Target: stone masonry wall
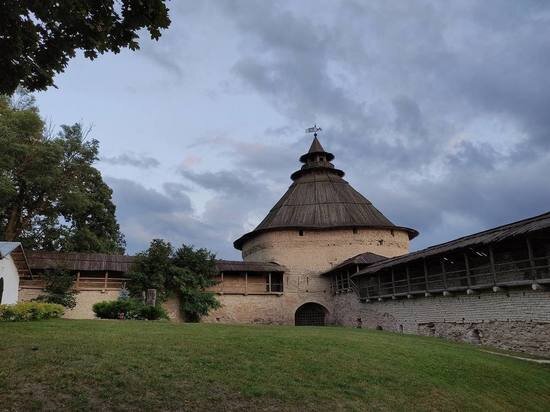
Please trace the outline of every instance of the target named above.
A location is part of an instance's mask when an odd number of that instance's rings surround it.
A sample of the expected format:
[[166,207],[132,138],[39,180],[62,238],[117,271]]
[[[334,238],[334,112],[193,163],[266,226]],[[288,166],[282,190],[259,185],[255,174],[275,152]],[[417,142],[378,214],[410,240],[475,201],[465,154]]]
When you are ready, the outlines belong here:
[[[119,296],[119,290],[110,290],[105,292],[99,291],[80,291],[76,296],[76,306],[72,309],[66,309],[63,318],[72,319],[94,319],[95,315],[92,309],[93,304],[105,300],[116,300]],[[39,289],[30,289],[22,288],[19,293],[19,301],[29,301],[45,293]]]
[[359,317],[363,326],[370,328],[380,328],[391,331],[444,337],[456,341],[465,341],[536,354],[550,354],[550,291],[534,291],[530,289],[515,289],[508,292],[483,292],[476,295],[457,294],[453,296],[418,297],[413,299],[386,300],[372,303],[360,303],[357,297],[354,293],[336,295],[334,299],[335,320],[337,324],[352,326],[357,326]]
[[409,243],[408,235],[405,231],[381,229],[358,229],[356,234],[352,229],[339,229],[335,230],[303,230],[303,236],[299,236],[299,230],[286,230],[266,232],[258,235],[244,244],[242,254],[244,261],[276,262],[285,266],[293,273],[317,273],[324,272],[342,261],[360,253],[370,252],[389,257],[397,256],[408,253]]

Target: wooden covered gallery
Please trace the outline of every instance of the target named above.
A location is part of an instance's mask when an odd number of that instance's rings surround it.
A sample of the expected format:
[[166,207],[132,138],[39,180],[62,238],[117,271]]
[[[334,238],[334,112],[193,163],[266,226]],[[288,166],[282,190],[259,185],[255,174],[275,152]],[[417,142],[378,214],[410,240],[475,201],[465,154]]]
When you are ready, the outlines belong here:
[[279,295],[283,293],[283,275],[285,268],[275,263],[217,260],[216,265],[219,273],[217,279],[218,283],[211,289],[220,294],[254,295],[275,294]]
[[367,264],[360,270],[353,272],[349,265],[341,265],[326,273],[331,276],[334,294],[355,290],[363,302],[381,301],[385,299],[412,298],[416,296],[430,296],[436,294],[447,296],[457,293],[465,293],[470,295],[482,290],[502,291],[514,287],[528,286],[534,290],[539,290],[550,284],[550,212],[541,215],[488,230],[394,258],[383,259]]
[[359,293],[356,284],[352,281],[351,276],[374,264],[388,259],[387,257],[369,252],[359,254],[348,259],[335,266],[322,275],[331,277],[330,287],[332,294],[337,294],[341,293],[354,292]]
[[[21,272],[20,288],[29,289],[44,289],[43,273],[47,271],[56,270],[68,271],[73,274],[75,279],[74,287],[78,291],[113,291],[120,290],[129,279],[126,276],[135,260],[134,256],[102,254],[98,253],[71,253],[28,251],[27,258],[29,270]],[[211,289],[217,293],[249,295],[260,294],[281,294],[283,290],[283,278],[284,268],[278,264],[272,263],[217,260],[216,265],[218,273],[216,277],[218,283]]]

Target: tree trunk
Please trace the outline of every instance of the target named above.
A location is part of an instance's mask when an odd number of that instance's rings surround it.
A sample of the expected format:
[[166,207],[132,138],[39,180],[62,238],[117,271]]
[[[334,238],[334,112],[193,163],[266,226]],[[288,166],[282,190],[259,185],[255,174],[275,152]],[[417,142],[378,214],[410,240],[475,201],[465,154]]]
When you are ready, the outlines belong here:
[[20,223],[21,217],[21,212],[20,208],[14,207],[8,214],[8,220],[5,231],[4,236],[4,241],[14,241],[18,237],[21,232],[21,227]]

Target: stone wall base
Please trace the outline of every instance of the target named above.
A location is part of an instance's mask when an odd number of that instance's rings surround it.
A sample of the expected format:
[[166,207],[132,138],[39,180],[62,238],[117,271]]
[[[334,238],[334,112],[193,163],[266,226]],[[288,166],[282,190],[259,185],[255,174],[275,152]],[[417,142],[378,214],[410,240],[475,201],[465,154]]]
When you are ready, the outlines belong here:
[[442,323],[441,322],[420,324],[418,326],[418,334],[426,336],[436,336],[459,342],[467,342],[477,344],[489,345],[503,349],[534,354],[545,355],[550,355],[550,323],[540,322],[527,322],[512,321],[508,322],[498,321],[491,321],[479,323],[458,323],[454,322]]
[[499,348],[546,356],[550,356],[550,291],[537,291],[519,288],[505,292],[494,293],[489,291],[474,295],[458,294],[451,296],[416,297],[412,299],[389,299],[362,304],[355,293],[346,293],[334,296],[334,311],[337,325],[358,326],[389,331],[441,337],[455,341],[461,341],[493,346]]

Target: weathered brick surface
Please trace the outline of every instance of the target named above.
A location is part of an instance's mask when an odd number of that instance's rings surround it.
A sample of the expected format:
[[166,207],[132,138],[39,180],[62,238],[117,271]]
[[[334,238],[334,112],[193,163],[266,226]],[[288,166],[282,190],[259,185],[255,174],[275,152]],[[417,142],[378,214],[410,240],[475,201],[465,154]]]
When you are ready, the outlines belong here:
[[299,274],[319,273],[327,270],[346,259],[359,253],[370,252],[390,257],[401,255],[408,252],[409,244],[408,234],[404,231],[394,230],[358,229],[356,234],[350,229],[337,229],[333,230],[304,230],[304,236],[299,236],[298,230],[286,230],[267,232],[258,235],[244,244],[242,254],[245,261],[275,262],[284,265],[293,273]]
[[485,292],[475,295],[458,294],[450,297],[436,296],[410,299],[386,300],[382,302],[360,303],[354,293],[336,295],[334,301],[335,322],[342,325],[356,326],[358,317],[364,326],[371,328],[381,327],[386,330],[418,334],[439,336],[455,340],[471,341],[471,335],[475,329],[479,334],[480,343],[492,345],[498,347],[536,353],[550,353],[550,291],[534,291],[530,289],[515,289],[508,292]]
[[462,341],[489,345],[505,349],[536,354],[546,355],[550,354],[550,322],[512,321],[490,321],[478,323],[437,322],[419,325],[418,330],[418,334],[429,336],[436,336],[457,341]]

